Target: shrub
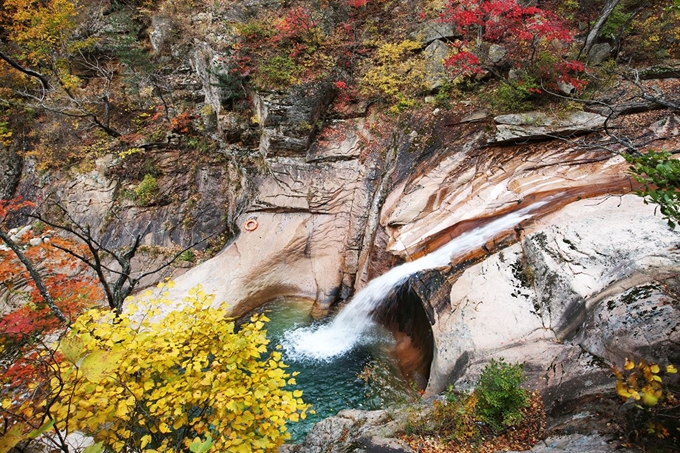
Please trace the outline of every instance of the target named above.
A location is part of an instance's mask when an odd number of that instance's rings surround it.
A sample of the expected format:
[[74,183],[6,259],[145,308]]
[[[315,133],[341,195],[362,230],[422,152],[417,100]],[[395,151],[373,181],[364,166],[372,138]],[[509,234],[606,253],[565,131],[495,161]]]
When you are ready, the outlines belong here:
[[191,250],[186,250],[178,257],[178,261],[185,262],[194,262],[196,258],[195,253]]
[[409,40],[405,40],[398,43],[383,43],[378,47],[374,61],[369,63],[360,81],[360,91],[363,95],[380,97],[392,104],[390,111],[397,113],[414,105],[416,96],[425,91],[425,64],[423,59],[413,52],[420,49],[421,43]]
[[494,108],[504,112],[522,112],[534,109],[533,101],[540,89],[533,79],[527,77],[527,81],[501,83],[496,90],[490,93],[490,101]]
[[651,202],[659,206],[661,214],[671,228],[675,227],[680,218],[680,160],[673,159],[668,151],[649,151],[638,156],[626,155],[626,160],[631,164],[629,171],[635,180],[642,185],[635,193],[644,198],[646,204]]
[[134,189],[134,197],[137,204],[142,205],[148,205],[152,203],[158,197],[159,193],[159,187],[157,179],[153,176],[149,174],[146,174],[143,179],[138,186]]
[[[456,76],[477,74],[490,67],[496,75],[509,62],[539,80],[542,84],[554,89],[559,82],[571,84],[578,90],[585,86],[585,82],[577,77],[586,69],[578,61],[566,61],[559,58],[566,55],[569,46],[573,41],[572,33],[555,13],[539,8],[530,3],[513,0],[488,1],[476,0],[450,0],[446,11],[441,16],[442,21],[452,23],[460,33],[463,39],[453,44],[457,51],[443,63],[453,70]],[[506,57],[501,61],[491,61],[486,50],[491,43],[500,44],[506,52]],[[553,65],[548,72],[541,64],[541,55],[550,55],[557,56]]]
[[0,121],[0,146],[5,146],[9,147],[11,143],[12,139],[13,132],[8,122]]
[[[509,365],[502,361],[490,361],[485,368],[474,392],[466,393],[457,391],[451,385],[444,393],[444,399],[436,401],[426,415],[422,412],[409,414],[404,427],[405,439],[414,450],[426,445],[427,451],[527,451],[542,438],[545,427],[545,416],[540,391],[529,393],[518,387],[523,380],[522,365]],[[511,424],[513,429],[502,429]]]
[[253,82],[258,86],[265,89],[284,89],[294,84],[295,80],[295,75],[300,71],[292,58],[287,55],[276,55],[260,63],[258,67],[258,73]]
[[677,396],[677,379],[673,380],[672,376],[677,374],[677,369],[671,364],[662,367],[654,363],[649,363],[641,359],[637,363],[627,358],[622,369],[614,366],[612,370],[616,379],[616,393],[624,402],[628,410],[619,412],[625,416],[621,425],[626,428],[628,438],[633,442],[643,447],[645,451],[677,451],[680,441],[680,402]]
[[479,417],[496,431],[515,424],[522,420],[521,410],[529,405],[529,393],[524,389],[520,387],[525,378],[522,364],[509,365],[502,360],[498,361],[492,359],[483,370],[475,391],[478,400],[476,410]]

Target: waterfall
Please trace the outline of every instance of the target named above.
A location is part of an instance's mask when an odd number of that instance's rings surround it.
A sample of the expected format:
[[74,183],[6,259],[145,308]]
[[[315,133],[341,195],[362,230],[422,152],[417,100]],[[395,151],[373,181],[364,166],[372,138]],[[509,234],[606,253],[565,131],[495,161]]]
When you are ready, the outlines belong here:
[[374,279],[353,298],[330,323],[305,327],[288,331],[284,336],[282,343],[284,348],[289,355],[298,359],[319,360],[329,360],[351,350],[356,345],[363,342],[370,342],[374,324],[371,315],[393,288],[405,283],[410,276],[420,271],[448,265],[452,260],[478,248],[500,233],[514,227],[522,221],[531,217],[531,212],[550,201],[544,200],[494,220],[481,227],[465,232],[437,250],[414,261],[397,266],[381,276]]

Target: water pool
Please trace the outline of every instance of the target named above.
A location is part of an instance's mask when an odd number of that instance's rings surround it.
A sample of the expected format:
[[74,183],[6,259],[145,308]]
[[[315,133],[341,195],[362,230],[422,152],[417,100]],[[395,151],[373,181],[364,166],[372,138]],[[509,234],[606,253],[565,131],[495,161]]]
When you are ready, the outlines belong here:
[[[296,379],[298,388],[303,391],[303,400],[311,405],[316,413],[308,415],[306,419],[288,426],[291,436],[291,443],[301,442],[314,424],[347,408],[370,410],[380,408],[403,397],[408,388],[389,353],[393,340],[390,334],[378,327],[371,333],[370,340],[363,341],[347,353],[324,360],[317,360],[297,354],[290,348],[285,347],[285,336],[287,332],[329,322],[326,320],[314,320],[310,313],[312,304],[310,300],[290,299],[283,299],[271,302],[261,307],[257,312],[266,312],[271,321],[266,326],[270,350],[283,343],[282,353],[289,372],[300,372]],[[360,378],[359,374],[370,375],[370,378]]]

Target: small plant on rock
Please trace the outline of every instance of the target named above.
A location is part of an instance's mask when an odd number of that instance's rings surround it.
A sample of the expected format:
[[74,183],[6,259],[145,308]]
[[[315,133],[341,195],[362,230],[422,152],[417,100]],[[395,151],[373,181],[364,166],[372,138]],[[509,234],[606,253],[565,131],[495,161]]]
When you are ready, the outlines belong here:
[[477,384],[475,391],[468,393],[458,391],[451,386],[445,391],[443,400],[435,401],[427,416],[419,415],[408,417],[403,439],[415,450],[422,451],[491,451],[528,450],[542,437],[545,426],[545,416],[541,396],[538,391],[530,393],[519,386],[525,380],[521,364],[510,365],[503,361],[492,360],[484,369]]
[[495,431],[499,431],[506,427],[514,425],[522,420],[522,414],[521,410],[527,407],[529,403],[529,393],[520,386],[525,379],[522,364],[508,364],[503,360],[497,361],[492,359],[483,370],[477,387],[475,391],[478,401],[476,407],[477,415]]

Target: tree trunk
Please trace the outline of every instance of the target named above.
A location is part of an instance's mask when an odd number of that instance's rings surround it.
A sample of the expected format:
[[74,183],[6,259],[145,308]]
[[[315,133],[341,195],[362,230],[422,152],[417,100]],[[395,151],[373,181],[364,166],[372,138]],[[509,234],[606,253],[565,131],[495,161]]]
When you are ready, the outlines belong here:
[[620,0],[607,0],[600,16],[595,24],[587,36],[584,46],[581,53],[587,57],[590,51],[601,31],[606,22],[615,8],[620,2]]

